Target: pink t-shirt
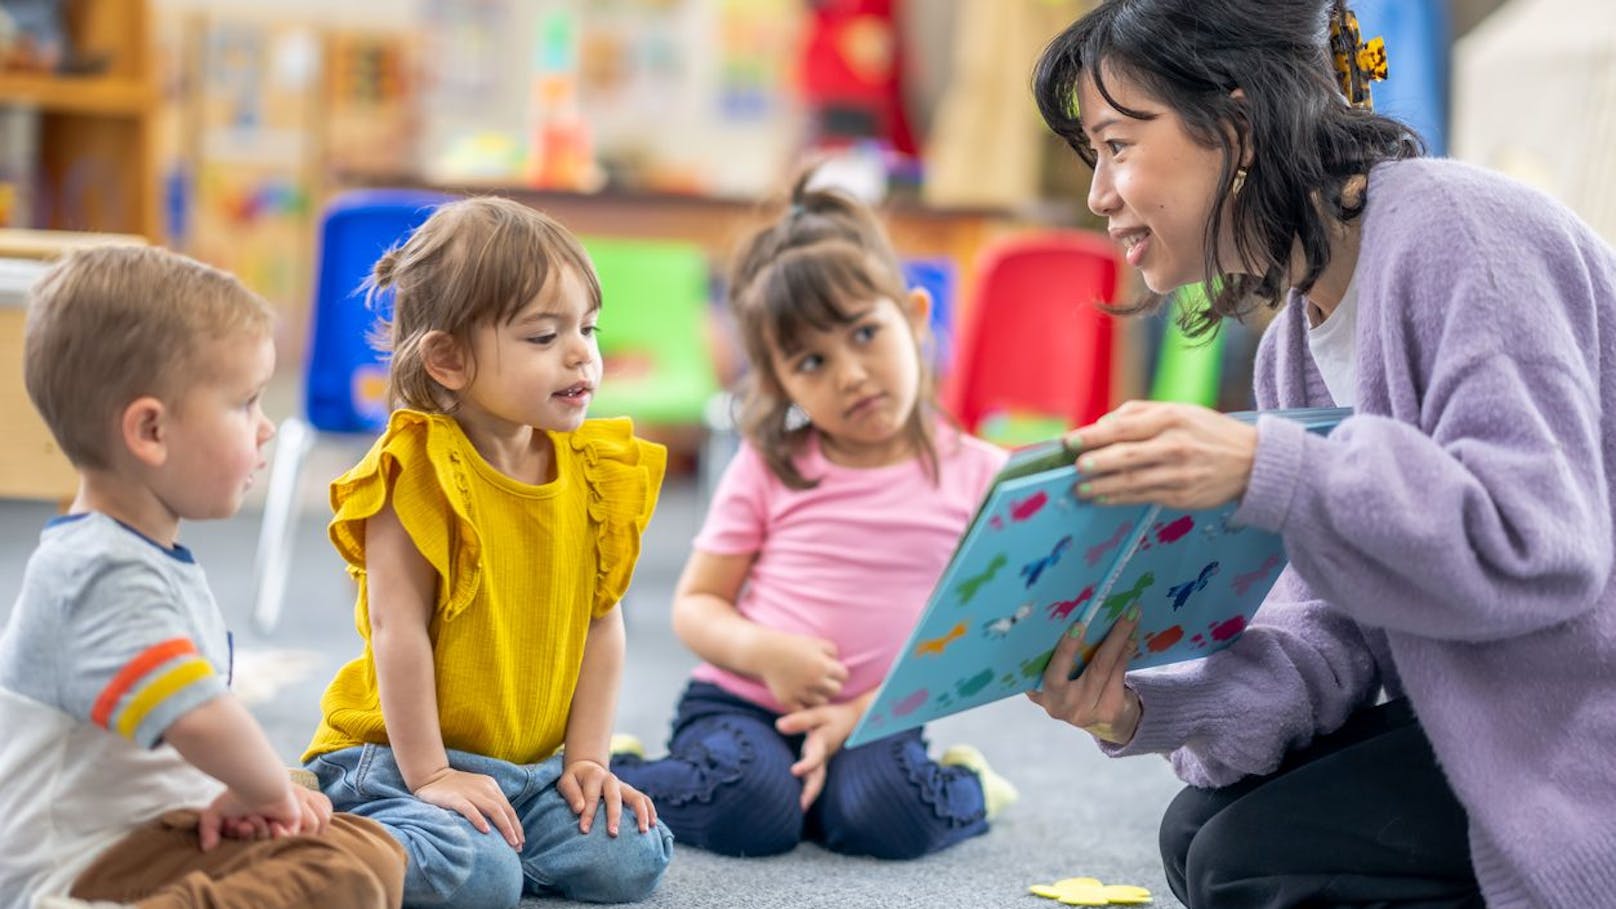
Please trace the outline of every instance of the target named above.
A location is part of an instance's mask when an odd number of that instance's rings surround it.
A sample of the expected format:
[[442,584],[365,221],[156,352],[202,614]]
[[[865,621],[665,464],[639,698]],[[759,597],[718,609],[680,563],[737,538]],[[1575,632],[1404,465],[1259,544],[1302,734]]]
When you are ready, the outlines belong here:
[[[694,548],[718,555],[758,554],[736,605],[742,616],[769,628],[831,640],[850,675],[836,700],[849,701],[878,685],[903,644],[982,497],[1008,454],[995,446],[939,426],[940,485],[934,487],[919,459],[873,469],[838,466],[824,457],[815,438],[796,461],[804,476],[821,480],[815,489],[792,490],[774,476],[756,449],[745,443],[726,469]],[[692,675],[775,712],[784,710],[761,682],[703,663]]]

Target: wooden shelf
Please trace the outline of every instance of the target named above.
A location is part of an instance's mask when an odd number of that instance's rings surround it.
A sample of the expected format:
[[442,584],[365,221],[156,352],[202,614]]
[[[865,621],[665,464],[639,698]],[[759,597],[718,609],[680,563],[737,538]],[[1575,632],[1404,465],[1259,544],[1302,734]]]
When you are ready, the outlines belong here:
[[[86,59],[105,59],[106,70],[91,76],[0,72],[0,103],[37,109],[37,170],[27,177],[31,190],[29,222],[65,233],[0,231],[0,257],[48,258],[80,245],[107,242],[138,242],[160,238],[159,189],[153,139],[160,94],[150,46],[150,0],[76,0],[62,5],[71,46]],[[32,406],[23,387],[21,369],[25,310],[0,300],[0,422],[9,428],[6,445],[0,447],[0,498],[33,497],[64,501],[75,489],[76,476]]]
[[149,111],[155,102],[155,89],[147,84],[131,78],[111,76],[80,77],[0,73],[0,102],[35,105],[45,112],[139,117]]

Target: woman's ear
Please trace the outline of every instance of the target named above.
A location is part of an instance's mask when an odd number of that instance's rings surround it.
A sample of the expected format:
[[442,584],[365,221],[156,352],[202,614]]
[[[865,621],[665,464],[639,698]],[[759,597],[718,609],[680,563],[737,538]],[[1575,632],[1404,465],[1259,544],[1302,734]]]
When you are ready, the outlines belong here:
[[434,330],[427,333],[421,340],[420,349],[423,366],[430,377],[447,390],[457,392],[463,390],[471,381],[472,366],[467,352],[459,341],[448,333]]
[[167,410],[162,401],[152,396],[143,396],[129,403],[121,413],[118,429],[120,441],[141,464],[154,468],[162,466],[166,461],[166,426]]
[[1237,111],[1236,116],[1247,126],[1243,135],[1236,135],[1231,137],[1231,147],[1239,148],[1240,154],[1239,169],[1244,170],[1250,168],[1254,160],[1254,154],[1251,141],[1250,118],[1245,113],[1246,94],[1242,88],[1237,87],[1231,91],[1230,96],[1236,104]]

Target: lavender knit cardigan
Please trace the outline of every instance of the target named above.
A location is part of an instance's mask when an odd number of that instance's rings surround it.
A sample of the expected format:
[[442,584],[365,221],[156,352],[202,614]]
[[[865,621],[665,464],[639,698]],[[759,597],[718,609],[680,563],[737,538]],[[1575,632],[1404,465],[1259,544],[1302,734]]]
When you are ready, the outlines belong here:
[[[1544,195],[1490,173],[1451,161],[1414,160],[1377,166],[1372,173],[1357,273],[1356,413],[1325,438],[1278,418],[1261,419],[1255,467],[1235,520],[1283,534],[1291,562],[1247,633],[1227,650],[1200,661],[1128,675],[1145,708],[1135,740],[1110,754],[1165,752],[1186,783],[1212,788],[1276,769],[1284,754],[1335,728],[1381,693],[1408,697],[1469,817],[1472,859],[1489,907],[1578,907],[1616,905],[1616,626],[1612,518],[1616,502],[1616,253],[1570,212]],[[1329,394],[1309,354],[1303,300],[1295,292],[1260,344],[1256,373],[1257,401],[1262,408],[1329,405]]]

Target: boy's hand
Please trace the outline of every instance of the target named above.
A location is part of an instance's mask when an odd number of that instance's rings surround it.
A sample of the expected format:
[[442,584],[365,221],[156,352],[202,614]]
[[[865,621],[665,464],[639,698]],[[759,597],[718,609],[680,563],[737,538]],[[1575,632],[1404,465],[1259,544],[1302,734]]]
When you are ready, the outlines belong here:
[[333,811],[331,801],[322,793],[294,785],[293,792],[301,806],[301,817],[298,829],[283,829],[278,833],[273,832],[267,819],[260,815],[251,815],[224,820],[219,832],[225,837],[235,839],[261,839],[285,835],[319,835],[325,833],[329,826]]
[[302,827],[296,833],[317,835],[324,834],[328,829],[333,813],[333,807],[329,798],[322,792],[307,789],[300,786],[294,786],[294,793],[302,805]]
[[778,702],[790,712],[826,704],[839,693],[848,676],[848,670],[839,660],[836,646],[830,641],[803,635],[774,632],[765,639],[761,679]]
[[[223,792],[201,811],[198,820],[198,833],[201,850],[207,852],[216,847],[222,836],[245,839],[274,838],[304,832],[304,800],[297,795],[297,788],[288,783],[282,797],[272,804],[260,806],[248,806],[230,789]],[[326,820],[329,819],[330,803],[325,799]],[[323,794],[309,793],[325,800]]]
[[806,734],[799,759],[789,770],[793,775],[803,779],[802,807],[805,812],[818,797],[824,786],[827,762],[844,744],[863,712],[856,704],[839,704],[807,708],[780,717],[775,724],[778,731],[787,735]]
[[467,818],[478,831],[487,834],[490,829],[490,821],[512,848],[519,849],[525,845],[525,832],[514,810],[493,778],[486,775],[460,771],[450,767],[446,767],[431,776],[412,792],[418,799],[459,814]]
[[557,783],[557,789],[571,808],[579,817],[579,831],[586,835],[591,829],[598,805],[604,799],[608,835],[614,837],[618,835],[622,808],[625,803],[634,811],[641,834],[648,832],[656,818],[654,806],[649,797],[615,777],[607,768],[597,761],[584,759],[567,764]]

